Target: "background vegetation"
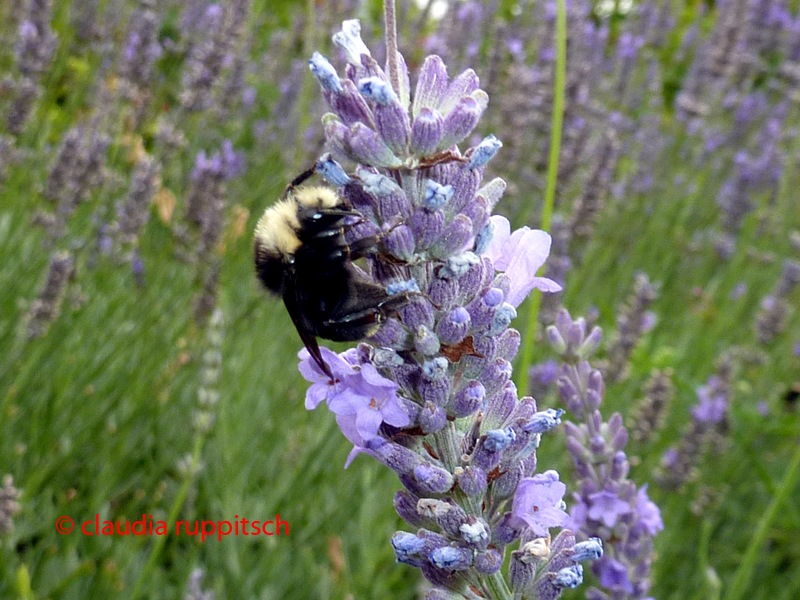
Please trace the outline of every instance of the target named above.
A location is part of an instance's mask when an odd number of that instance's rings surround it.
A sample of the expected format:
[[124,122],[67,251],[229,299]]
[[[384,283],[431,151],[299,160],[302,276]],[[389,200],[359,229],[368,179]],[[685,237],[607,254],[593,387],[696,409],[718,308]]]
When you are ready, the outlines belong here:
[[[196,568],[216,598],[414,598],[421,587],[408,566],[396,565],[388,539],[402,525],[392,508],[395,477],[365,456],[342,471],[349,447],[329,414],[303,410],[305,385],[296,369],[299,340],[280,302],[266,300],[252,274],[250,233],[259,214],[320,151],[322,101],[304,62],[315,48],[344,65],[328,40],[342,18],[361,17],[367,42],[380,55],[380,5],[376,2],[139,2],[116,0],[13,0],[0,5],[0,183],[0,476],[8,474],[0,518],[0,598],[183,598]],[[670,372],[675,394],[663,423],[648,439],[628,446],[637,459],[632,476],[661,508],[666,528],[657,538],[652,595],[659,600],[728,597],[787,599],[800,596],[800,503],[797,492],[800,356],[796,286],[778,290],[786,260],[800,261],[800,135],[800,30],[796,3],[732,0],[721,6],[664,1],[655,5],[569,4],[568,91],[556,223],[563,235],[553,252],[565,280],[562,305],[601,324],[613,349],[637,272],[657,284],[658,294],[605,401],[632,423],[654,368]],[[400,1],[401,46],[413,68],[428,51],[442,53],[451,70],[474,67],[491,97],[485,128],[507,144],[491,166],[511,187],[497,211],[535,227],[543,193],[552,91],[552,4],[523,2],[451,2],[445,17]],[[277,512],[291,527],[289,536],[212,538],[60,535],[56,519],[162,520],[272,519]],[[691,475],[677,486],[663,484],[662,455],[686,434],[698,393],[725,355],[736,363],[723,426],[696,449]],[[562,435],[545,437],[539,464],[570,471]],[[534,376],[538,400],[547,407],[558,402],[547,382]],[[549,360],[546,344],[536,344],[535,361]]]

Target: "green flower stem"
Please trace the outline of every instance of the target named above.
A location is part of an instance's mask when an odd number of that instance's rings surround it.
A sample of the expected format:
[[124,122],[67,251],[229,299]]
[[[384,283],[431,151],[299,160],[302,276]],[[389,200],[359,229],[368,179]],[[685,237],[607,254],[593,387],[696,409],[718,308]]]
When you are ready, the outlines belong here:
[[[197,475],[204,440],[206,436],[202,432],[197,432],[194,437],[194,441],[189,470],[175,498],[168,514],[167,527],[171,527],[176,522],[178,514],[183,506],[189,490]],[[168,535],[155,536],[155,541],[147,561],[141,572],[130,596],[131,600],[138,600],[144,583],[149,580],[149,575],[160,555]]]
[[[566,0],[557,0],[556,33],[556,59],[552,121],[546,192],[542,211],[540,228],[546,231],[550,229],[558,177],[565,100],[567,39]],[[516,373],[516,384],[522,396],[528,388],[528,373],[531,363],[538,322],[538,316],[541,300],[541,291],[534,290],[529,304],[527,328],[523,341],[521,357]]]
[[785,476],[766,511],[763,515],[734,576],[725,600],[739,600],[744,597],[751,583],[756,566],[761,554],[769,529],[777,514],[779,509],[786,501],[790,495],[796,493],[798,479],[800,475],[800,446],[798,446],[786,471]]

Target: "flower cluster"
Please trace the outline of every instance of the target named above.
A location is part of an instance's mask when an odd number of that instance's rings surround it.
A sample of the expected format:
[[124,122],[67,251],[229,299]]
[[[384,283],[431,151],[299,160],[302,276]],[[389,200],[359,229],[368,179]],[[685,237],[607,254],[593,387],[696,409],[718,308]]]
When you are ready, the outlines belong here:
[[14,526],[13,519],[20,511],[21,507],[18,501],[22,493],[13,485],[13,477],[7,474],[3,477],[2,484],[0,488],[0,535],[13,531]]
[[[457,145],[470,136],[489,100],[471,69],[450,80],[441,58],[432,55],[424,61],[411,102],[409,75],[401,55],[397,54],[397,71],[383,72],[361,39],[358,21],[346,21],[334,40],[347,54],[346,79],[318,52],[309,62],[332,112],[323,117],[328,144],[337,157],[358,164],[349,174],[328,155],[319,160],[317,169],[365,218],[347,232],[353,239],[375,234],[382,242],[369,262],[371,277],[392,293],[406,293],[409,301],[367,342],[339,355],[325,348],[320,349],[334,376],[327,377],[304,349],[299,370],[312,384],[306,396],[307,409],[325,402],[347,438],[355,445],[347,464],[359,453],[367,453],[396,472],[405,488],[395,494],[395,508],[417,533],[397,532],[392,541],[398,561],[418,567],[433,586],[427,598],[451,598],[476,594],[491,598],[556,598],[565,587],[575,587],[583,580],[580,561],[600,557],[603,548],[597,539],[577,544],[571,532],[564,530],[551,542],[549,529],[567,524],[563,500],[566,489],[555,470],[537,473],[536,451],[542,434],[560,423],[561,410],[539,410],[533,397],[518,398],[509,363],[518,351],[521,335],[509,326],[521,302],[534,289],[560,291],[556,282],[535,276],[549,254],[550,235],[526,227],[513,232],[505,217],[490,215],[506,186],[500,178],[481,186],[484,167],[502,145],[491,135],[462,154]],[[512,553],[508,581],[500,573],[507,547],[519,539],[520,549]]]
[[782,274],[773,291],[762,300],[760,310],[755,319],[754,330],[759,343],[765,345],[773,341],[786,327],[786,323],[791,312],[791,305],[788,298],[800,282],[800,264],[795,261],[788,259],[784,262]]
[[581,319],[574,321],[565,309],[557,315],[556,324],[548,328],[548,338],[564,362],[558,382],[559,396],[577,423],[565,422],[568,450],[572,456],[580,486],[574,497],[576,502],[570,513],[570,525],[577,533],[602,539],[607,551],[601,559],[593,563],[592,569],[606,591],[593,589],[586,595],[593,600],[645,598],[650,585],[648,577],[652,557],[653,537],[664,528],[659,509],[647,496],[646,486],[637,487],[628,477],[630,466],[624,451],[628,438],[621,414],[615,412],[606,423],[599,410],[605,391],[603,377],[600,371],[592,368],[587,360],[600,345],[602,331],[596,326],[587,334],[585,321]]
[[719,359],[716,373],[709,378],[705,384],[697,389],[697,402],[692,409],[692,420],[684,432],[679,443],[672,446],[663,454],[657,480],[660,485],[669,489],[676,489],[695,477],[697,465],[705,453],[720,446],[728,427],[728,418],[735,364],[733,354],[728,352]]
[[656,318],[655,314],[648,309],[657,298],[658,294],[657,286],[651,283],[646,275],[642,273],[638,273],[635,278],[634,291],[620,311],[617,320],[617,333],[607,352],[608,358],[602,369],[605,378],[612,382],[622,381],[627,377],[628,361],[633,351],[643,335],[655,326]]

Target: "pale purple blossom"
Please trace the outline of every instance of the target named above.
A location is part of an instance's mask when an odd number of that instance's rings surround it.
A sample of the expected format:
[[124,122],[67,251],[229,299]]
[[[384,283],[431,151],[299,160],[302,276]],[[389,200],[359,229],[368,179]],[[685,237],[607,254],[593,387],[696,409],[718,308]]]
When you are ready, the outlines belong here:
[[567,523],[569,517],[563,509],[563,497],[566,492],[566,485],[558,480],[558,473],[552,470],[520,481],[515,494],[512,511],[514,517],[523,521],[530,527],[534,534],[541,537],[547,537],[549,527],[564,527]]
[[494,228],[493,235],[485,254],[493,263],[496,270],[504,272],[510,281],[510,288],[505,300],[516,309],[534,288],[547,292],[558,292],[562,289],[560,285],[546,277],[537,277],[536,274],[547,258],[550,250],[551,238],[546,232],[525,227],[511,233],[509,220],[502,216],[496,215],[489,219]]

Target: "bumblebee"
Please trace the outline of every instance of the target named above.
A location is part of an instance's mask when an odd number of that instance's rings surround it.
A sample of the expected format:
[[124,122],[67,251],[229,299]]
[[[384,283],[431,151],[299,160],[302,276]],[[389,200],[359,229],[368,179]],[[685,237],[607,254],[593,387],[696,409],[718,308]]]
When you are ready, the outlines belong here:
[[407,294],[390,295],[382,286],[368,280],[365,275],[353,262],[373,251],[380,241],[380,235],[369,236],[348,244],[345,237],[346,230],[363,221],[363,216],[333,190],[324,186],[302,186],[316,171],[312,168],[298,176],[289,185],[281,200],[266,210],[254,230],[254,259],[257,276],[269,292],[281,296],[303,343],[320,369],[333,380],[333,374],[323,359],[316,338],[337,341],[357,341],[376,333],[382,323],[409,301]]

